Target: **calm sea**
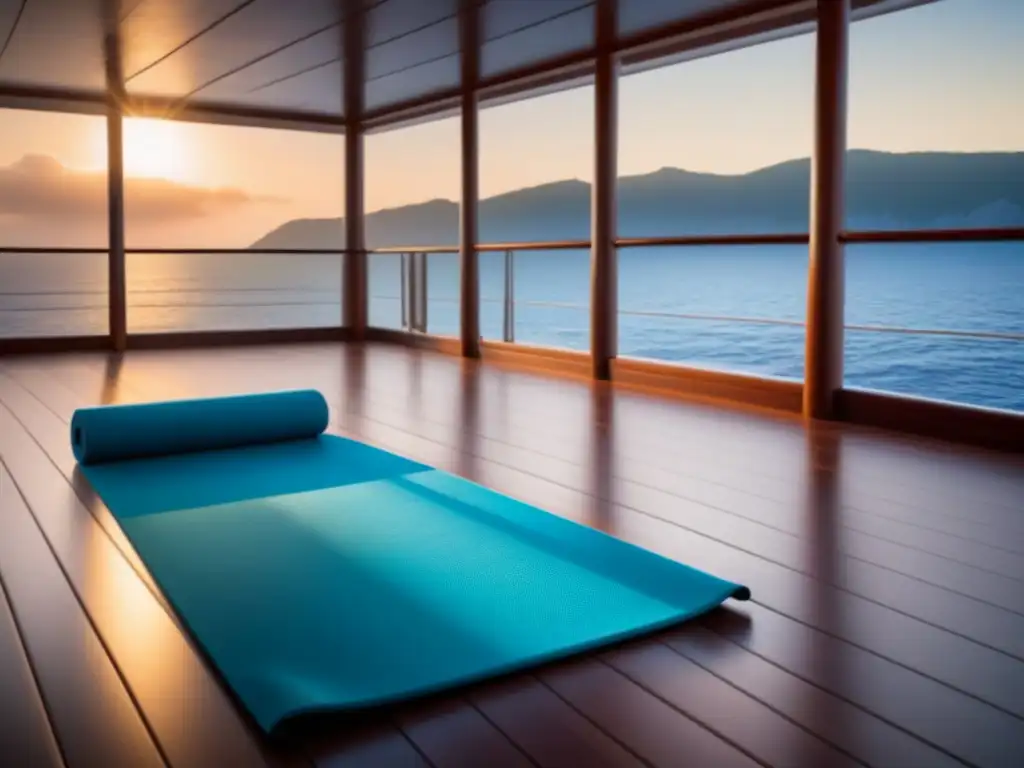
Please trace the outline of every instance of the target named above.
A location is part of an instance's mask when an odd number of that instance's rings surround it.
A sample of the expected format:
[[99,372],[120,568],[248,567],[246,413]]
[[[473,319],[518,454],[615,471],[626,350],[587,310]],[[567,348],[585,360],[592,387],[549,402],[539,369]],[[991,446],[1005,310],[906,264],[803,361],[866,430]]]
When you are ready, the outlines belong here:
[[[771,324],[760,320],[803,321],[805,312],[806,246],[625,249],[620,254],[620,354],[796,379],[802,376],[803,330],[799,325]],[[341,267],[337,256],[175,255],[129,255],[129,328],[135,332],[335,325],[340,321]],[[847,249],[847,322],[852,325],[1024,335],[1024,243],[853,246]],[[850,329],[846,338],[846,382],[851,385],[993,407],[1024,410],[1024,341]],[[106,333],[105,255],[0,255],[0,336]],[[588,344],[589,262],[586,252],[519,252],[515,258],[515,340],[584,350]],[[428,331],[455,335],[458,325],[456,256],[432,255],[429,262]],[[371,257],[371,323],[386,327],[400,326],[398,256]],[[482,332],[486,338],[500,338],[502,325],[503,256],[484,253],[481,264]]]

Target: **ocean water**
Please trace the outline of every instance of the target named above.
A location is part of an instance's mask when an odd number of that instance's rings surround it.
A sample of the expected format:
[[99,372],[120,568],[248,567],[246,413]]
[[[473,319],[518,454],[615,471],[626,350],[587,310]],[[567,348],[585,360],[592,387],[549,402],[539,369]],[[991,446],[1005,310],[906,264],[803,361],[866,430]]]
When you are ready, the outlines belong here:
[[[785,378],[802,378],[807,254],[806,246],[728,246],[714,247],[623,249],[619,256],[619,354]],[[129,329],[134,332],[338,325],[341,317],[341,258],[325,254],[295,256],[130,254],[127,263]],[[1024,335],[1024,243],[855,245],[846,249],[846,322],[855,326]],[[846,335],[846,384],[855,386],[1024,412],[1024,340],[849,329]],[[104,255],[0,254],[0,336],[106,333],[106,268]],[[515,255],[515,341],[586,350],[589,337],[589,254],[583,251],[519,252]],[[455,254],[435,254],[428,261],[428,332],[455,335],[458,328],[458,268]],[[370,267],[370,323],[384,327],[401,326],[399,256],[374,255]],[[484,338],[502,337],[503,255],[481,254],[481,327]]]

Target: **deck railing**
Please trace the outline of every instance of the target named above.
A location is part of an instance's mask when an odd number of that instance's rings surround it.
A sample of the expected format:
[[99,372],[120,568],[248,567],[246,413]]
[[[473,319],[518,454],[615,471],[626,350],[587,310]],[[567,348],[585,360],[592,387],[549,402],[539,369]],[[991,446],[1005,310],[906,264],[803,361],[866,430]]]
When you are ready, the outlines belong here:
[[[371,298],[398,300],[401,307],[401,328],[406,331],[426,333],[427,304],[431,301],[458,303],[457,297],[430,297],[427,290],[428,258],[431,254],[459,254],[455,246],[422,246],[414,248],[385,248],[373,250],[374,254],[394,254],[400,258],[401,272],[398,297],[371,293]],[[516,252],[553,251],[587,249],[590,241],[558,241],[490,244],[481,244],[477,249],[479,253],[500,252],[503,256],[503,291],[501,297],[481,296],[481,303],[500,303],[502,307],[502,341],[515,342],[516,307],[542,307],[589,311],[589,306],[583,303],[515,298]],[[734,245],[771,245],[806,244],[808,235],[794,234],[772,235],[701,236],[654,238],[623,238],[616,241],[617,248]],[[937,336],[996,341],[1024,341],[1024,333],[942,328],[908,327],[880,324],[845,323],[844,329],[861,332]],[[617,313],[625,316],[798,327],[806,327],[804,320],[725,314],[662,311],[620,308]],[[850,243],[885,243],[920,242],[919,237],[907,237],[901,232],[883,233],[849,233],[842,238]],[[1006,239],[1002,237],[989,237],[978,241]],[[935,242],[948,242],[940,236]]]
[[[138,335],[338,328],[342,323],[341,250],[183,249],[128,249],[128,333]],[[558,251],[575,260],[591,246],[588,240],[480,244],[477,249],[490,270],[481,275],[480,308],[484,339],[587,350],[590,326],[589,283],[585,267],[568,269],[539,290],[535,269]],[[106,248],[0,248],[0,340],[20,337],[103,336],[109,332]],[[419,335],[456,336],[459,330],[458,249],[452,246],[406,247],[371,250],[371,300],[390,301],[386,325]],[[790,373],[776,373],[732,359],[729,369],[800,378],[804,316],[796,303],[781,317],[729,311],[730,307],[701,307],[643,306],[642,297],[623,300],[617,314],[638,339],[648,329],[665,330],[663,323],[697,323],[705,325],[722,324],[791,328],[793,333],[776,339],[784,348]],[[843,325],[851,333],[973,341],[988,344],[1018,344],[1024,340],[1020,327],[963,328],[895,323],[862,315]],[[725,246],[766,247],[807,244],[806,233],[617,239],[619,253],[638,248]],[[887,243],[1024,240],[1021,229],[1000,230],[917,232],[850,232],[841,238],[853,246]],[[170,286],[144,279],[144,267],[164,257],[171,263],[195,258],[218,276],[211,283],[182,267],[182,279]],[[24,282],[3,272],[4,260],[53,257],[63,265],[76,264],[88,273],[88,280],[79,280],[75,269],[53,268],[40,280]],[[398,266],[387,285],[373,284],[372,261],[391,257]],[[677,349],[662,336],[661,346],[667,362],[689,362],[685,343]],[[970,347],[953,348],[965,371],[971,366]],[[860,342],[850,346],[851,357],[875,354]],[[981,384],[997,374],[993,368],[973,374]],[[697,365],[719,366],[717,351],[709,360],[691,360]],[[289,263],[285,272],[271,272],[265,265]],[[869,375],[849,380],[875,387]],[[620,355],[629,358],[631,346],[620,344]],[[900,346],[900,354],[914,355],[916,350]],[[560,312],[579,320],[561,321]],[[620,273],[630,263],[620,257]],[[537,261],[523,262],[527,252]]]
[[[327,288],[323,278],[296,285],[227,285],[162,288],[133,286],[129,269],[128,310],[264,308],[340,307],[341,289]],[[458,248],[450,246],[374,249],[371,254],[394,254],[400,259],[398,296],[371,292],[370,299],[398,300],[401,329],[426,334],[429,302],[458,303],[458,296],[429,296],[429,256],[435,254],[457,255]],[[3,323],[3,318],[27,313],[105,311],[108,305],[105,272],[102,279],[75,286],[34,286],[27,289],[14,289],[8,284],[0,285],[0,336],[12,336],[12,323]],[[589,249],[589,241],[570,241],[484,244],[477,247],[480,253],[496,252],[502,254],[502,295],[481,296],[481,303],[501,305],[501,341],[516,341],[516,307],[540,307],[589,311],[587,303],[516,298],[516,254],[526,252]],[[806,234],[781,234],[771,235],[697,236],[654,238],[620,238],[616,243],[617,248],[694,246],[705,245],[771,245],[807,243]],[[1024,341],[1024,332],[846,323],[845,329],[860,332],[916,335],[1013,342]],[[716,322],[805,327],[802,320],[756,316],[619,308],[619,314],[625,316]],[[948,232],[923,233],[883,232],[848,233],[842,238],[849,243],[881,243],[922,242],[922,235],[935,234],[926,241],[974,240],[981,241],[1003,240],[1019,230],[984,230],[974,236],[959,238]],[[231,255],[291,257],[343,255],[344,250],[186,249],[127,249],[128,255]],[[72,256],[106,255],[106,248],[6,248],[0,249],[0,255],[51,255]],[[80,301],[52,306],[38,306],[41,300],[77,297]],[[68,335],[83,333],[83,327],[65,329]],[[279,295],[287,293],[296,296],[284,301]],[[155,300],[162,296],[182,300],[174,301]],[[31,296],[32,304],[15,301]],[[203,299],[219,296],[217,304]],[[237,302],[223,299],[238,295]]]

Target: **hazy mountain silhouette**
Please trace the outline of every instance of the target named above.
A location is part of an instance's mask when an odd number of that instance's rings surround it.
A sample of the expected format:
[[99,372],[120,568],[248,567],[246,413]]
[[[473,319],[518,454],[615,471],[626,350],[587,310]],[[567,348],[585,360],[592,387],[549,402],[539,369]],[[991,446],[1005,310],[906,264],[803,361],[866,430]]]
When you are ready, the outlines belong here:
[[[847,227],[863,229],[990,226],[1024,226],[1024,153],[949,153],[929,152],[898,154],[855,149],[847,155]],[[619,178],[619,233],[624,236],[802,231],[808,227],[810,160],[806,158],[789,161],[744,174],[728,176],[665,168],[649,174]],[[589,238],[589,184],[575,179],[514,191],[480,201],[480,241],[491,242]],[[368,247],[451,244],[458,242],[458,204],[447,200],[432,201],[369,213],[365,220]],[[342,219],[302,219],[290,221],[261,238],[252,248],[338,248],[344,243]]]

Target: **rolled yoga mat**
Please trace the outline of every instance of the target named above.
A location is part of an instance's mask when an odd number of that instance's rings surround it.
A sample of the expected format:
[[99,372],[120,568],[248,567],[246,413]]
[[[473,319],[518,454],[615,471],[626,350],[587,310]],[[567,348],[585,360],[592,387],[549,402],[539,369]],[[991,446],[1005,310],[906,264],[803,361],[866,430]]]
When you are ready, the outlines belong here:
[[266,732],[292,716],[315,711],[360,709],[395,702],[517,670],[662,628],[711,610],[728,598],[749,599],[748,588],[709,575],[454,476],[359,442],[325,434],[329,408],[318,391],[293,392],[81,409],[72,416],[71,440],[82,471],[116,518],[183,623],[231,689]]

